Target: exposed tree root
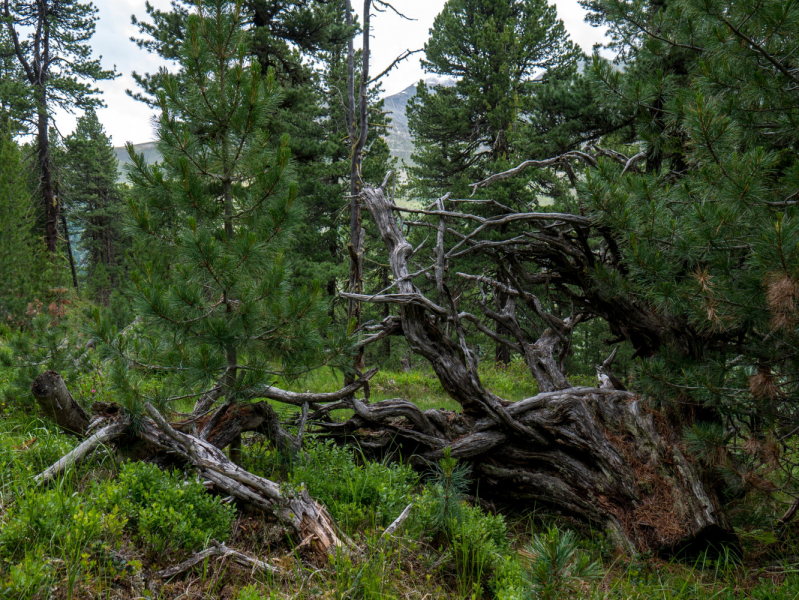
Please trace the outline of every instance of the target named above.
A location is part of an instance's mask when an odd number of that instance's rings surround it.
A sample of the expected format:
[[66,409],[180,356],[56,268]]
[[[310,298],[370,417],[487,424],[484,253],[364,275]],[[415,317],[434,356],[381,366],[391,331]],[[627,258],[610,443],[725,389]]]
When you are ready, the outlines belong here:
[[[626,390],[610,371],[612,358],[605,362],[603,388],[574,388],[563,375],[563,358],[568,350],[572,328],[586,313],[576,313],[562,320],[545,312],[535,295],[522,289],[513,273],[506,272],[507,284],[484,276],[457,274],[499,293],[493,295],[496,308],[491,308],[483,290],[482,312],[505,334],[488,331],[479,318],[458,311],[443,278],[446,263],[458,248],[478,248],[476,232],[514,220],[552,223],[564,229],[591,225],[583,216],[553,214],[514,214],[488,219],[445,210],[441,198],[435,211],[412,211],[441,218],[465,218],[478,222],[477,229],[446,253],[440,240],[435,250],[438,303],[426,298],[413,282],[414,275],[408,263],[413,251],[393,213],[405,210],[391,204],[381,189],[366,185],[361,195],[383,238],[397,291],[391,294],[362,295],[361,301],[395,303],[400,315],[402,332],[413,351],[428,360],[446,392],[463,406],[462,415],[432,410],[422,412],[413,403],[398,399],[368,404],[352,398],[347,404],[357,414],[344,423],[320,423],[323,430],[336,437],[361,440],[365,448],[380,449],[401,441],[414,461],[423,463],[441,458],[444,447],[450,447],[453,456],[471,461],[482,495],[544,504],[610,530],[623,546],[641,551],[654,550],[668,551],[694,543],[737,542],[713,491],[705,486],[699,474],[680,448],[679,433],[644,408],[639,398]],[[513,404],[485,390],[478,374],[476,355],[465,341],[464,320],[481,323],[481,331],[522,354],[542,393]],[[548,326],[537,339],[530,339],[516,317],[518,300]]]

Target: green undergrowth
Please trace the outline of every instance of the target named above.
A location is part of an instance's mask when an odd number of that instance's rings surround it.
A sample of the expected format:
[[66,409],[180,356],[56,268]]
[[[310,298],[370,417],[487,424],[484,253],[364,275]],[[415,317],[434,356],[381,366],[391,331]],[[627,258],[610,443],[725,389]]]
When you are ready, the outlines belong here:
[[[406,372],[402,371],[379,370],[370,381],[370,401],[376,401],[395,398],[406,399],[412,401],[423,410],[432,409],[440,409],[460,411],[460,405],[446,394],[431,367],[418,367]],[[507,365],[488,362],[479,363],[479,372],[482,382],[487,389],[502,398],[512,401],[517,401],[534,396],[538,393],[537,384],[521,357],[516,356]],[[291,382],[278,382],[277,386],[296,391],[334,392],[343,386],[343,378],[323,369],[314,372],[299,381]],[[596,376],[576,375],[569,378],[572,385],[593,387],[597,385]]]
[[[785,600],[799,597],[799,568],[792,563],[791,532],[766,540],[746,536],[744,561],[731,556],[667,562],[650,556],[622,557],[603,533],[575,529],[570,522],[532,509],[497,512],[471,497],[469,468],[446,455],[423,474],[399,460],[372,461],[352,450],[310,437],[302,454],[283,457],[257,436],[244,440],[244,466],[253,472],[279,481],[288,488],[303,486],[329,510],[343,532],[357,547],[356,552],[338,552],[326,562],[308,548],[296,548],[279,524],[207,492],[192,470],[163,470],[151,464],[119,462],[107,448],[97,452],[91,461],[46,486],[35,486],[32,477],[77,443],[26,412],[13,412],[0,419],[0,598],[139,598],[322,599],[435,598],[520,600],[547,599],[740,599]],[[290,566],[294,579],[258,574],[225,561],[207,561],[166,582],[158,581],[153,572],[173,565],[209,545],[214,539],[242,552]],[[382,532],[410,504],[411,514],[394,536],[382,537]]]
[[[530,506],[499,510],[475,497],[468,467],[446,455],[422,471],[410,467],[398,452],[378,462],[348,448],[307,435],[303,451],[293,457],[277,452],[262,437],[251,435],[244,439],[243,460],[247,470],[279,482],[288,490],[303,486],[328,510],[357,551],[339,552],[325,561],[308,546],[300,546],[278,522],[208,492],[194,471],[121,461],[109,448],[99,449],[89,461],[46,486],[37,486],[32,479],[78,443],[38,416],[18,377],[8,366],[0,368],[0,518],[0,599],[97,598],[128,600],[133,598],[316,599],[460,599],[535,600],[542,599],[785,600],[799,597],[799,537],[793,528],[773,531],[774,517],[763,502],[747,501],[735,516],[744,549],[743,560],[730,556],[665,561],[651,556],[624,557],[606,536]],[[411,399],[422,408],[457,409],[430,371],[380,371],[371,381],[371,401],[397,397]],[[294,574],[292,578],[260,574],[226,561],[208,560],[163,583],[152,575],[209,546],[212,539],[265,561],[272,559]],[[514,401],[536,394],[536,387],[519,360],[505,366],[481,365],[481,376],[493,393]],[[68,384],[84,406],[96,398],[112,401],[103,374],[89,355],[84,367],[68,373]],[[335,391],[343,382],[323,370],[291,385],[294,390]],[[381,533],[410,505],[410,516],[393,536],[384,537]],[[592,377],[573,380],[578,385],[596,385]]]

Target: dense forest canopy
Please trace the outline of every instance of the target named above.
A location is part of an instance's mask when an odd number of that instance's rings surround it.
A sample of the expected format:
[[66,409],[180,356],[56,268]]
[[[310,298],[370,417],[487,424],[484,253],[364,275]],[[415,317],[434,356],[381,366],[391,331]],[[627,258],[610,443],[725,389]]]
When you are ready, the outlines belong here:
[[[167,11],[145,4],[133,20],[138,48],[175,65],[152,73],[132,73],[138,89],[128,93],[155,114],[155,151],[146,157],[129,144],[123,183],[113,146],[96,111],[104,102],[95,82],[117,76],[92,56],[92,36],[101,23],[92,2],[4,0],[0,22],[0,393],[0,461],[0,589],[6,597],[191,596],[192,574],[204,573],[197,597],[288,597],[319,579],[309,597],[684,597],[795,597],[798,521],[799,368],[799,5],[792,1],[582,0],[587,21],[607,30],[607,44],[588,57],[570,38],[555,6],[541,0],[447,0],[432,25],[421,64],[439,83],[418,82],[405,114],[414,149],[407,164],[391,157],[392,116],[382,100],[382,78],[415,53],[409,50],[388,65],[375,65],[373,23],[388,11],[410,20],[413,6],[365,0],[358,20],[350,0],[175,0]],[[74,131],[63,136],[55,116],[59,109],[80,113]],[[395,576],[408,569],[426,573],[425,582]]]

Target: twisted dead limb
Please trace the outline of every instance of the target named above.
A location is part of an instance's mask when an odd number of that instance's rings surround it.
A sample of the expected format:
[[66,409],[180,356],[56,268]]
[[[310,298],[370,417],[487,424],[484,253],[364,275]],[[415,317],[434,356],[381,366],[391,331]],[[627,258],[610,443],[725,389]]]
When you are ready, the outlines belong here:
[[[645,408],[634,394],[616,389],[571,387],[555,359],[567,346],[569,334],[578,315],[564,319],[538,314],[548,326],[537,339],[529,339],[515,319],[515,306],[502,306],[491,318],[511,328],[512,344],[531,351],[523,353],[542,393],[512,404],[486,390],[477,373],[477,357],[464,341],[461,313],[456,312],[445,281],[436,287],[445,292],[438,303],[432,302],[415,286],[408,262],[413,252],[394,217],[395,207],[387,200],[382,189],[366,186],[361,196],[375,222],[387,250],[397,294],[365,296],[361,300],[395,303],[404,335],[413,351],[428,360],[446,392],[464,407],[461,415],[441,410],[421,411],[410,402],[398,399],[368,404],[353,399],[348,405],[356,414],[345,423],[320,424],[332,436],[360,439],[367,448],[388,447],[398,442],[408,448],[412,460],[421,463],[439,458],[447,446],[455,457],[471,461],[482,494],[529,503],[542,503],[608,529],[624,547],[639,550],[675,550],[687,545],[736,540],[720,506],[680,448],[679,432]],[[573,240],[558,232],[546,224],[526,242],[547,257],[546,242],[579,257],[583,251],[578,232]],[[542,312],[531,297],[526,299],[518,289],[506,285],[506,298],[529,301],[534,314]],[[453,212],[428,211],[432,217],[458,218]],[[526,276],[523,270],[513,271],[513,278],[523,280]],[[531,223],[549,222],[543,218],[524,220]],[[446,324],[454,325],[454,336],[447,333]]]
[[172,567],[156,572],[155,576],[162,579],[168,579],[188,570],[207,559],[213,557],[217,557],[221,559],[229,558],[238,564],[254,571],[262,571],[278,575],[284,574],[284,571],[280,568],[235,550],[216,540],[212,540],[210,547],[203,551],[197,553],[188,559]]

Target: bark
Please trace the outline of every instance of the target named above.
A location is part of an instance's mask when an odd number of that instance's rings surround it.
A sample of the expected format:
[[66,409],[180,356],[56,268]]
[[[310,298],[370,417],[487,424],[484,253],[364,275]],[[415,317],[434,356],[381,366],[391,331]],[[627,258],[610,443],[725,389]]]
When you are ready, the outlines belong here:
[[[204,478],[221,491],[277,517],[296,532],[300,540],[313,539],[319,552],[330,553],[346,544],[339,538],[335,524],[326,509],[310,497],[304,486],[299,489],[285,488],[276,483],[248,472],[228,458],[221,448],[244,431],[262,428],[272,432],[275,440],[291,450],[299,447],[305,422],[308,416],[308,404],[304,406],[299,436],[291,437],[282,429],[272,408],[266,402],[249,405],[234,404],[228,415],[209,431],[209,440],[180,431],[167,422],[149,402],[145,406],[149,418],[138,418],[134,426],[118,405],[95,404],[93,408],[100,414],[93,424],[100,429],[36,478],[37,483],[47,482],[84,459],[99,445],[126,436],[144,441],[153,450],[165,451],[196,468]],[[76,435],[91,433],[88,416],[72,398],[61,376],[53,371],[48,371],[35,379],[32,389],[47,415],[62,427],[71,426]],[[353,389],[363,386],[364,380],[358,380]],[[337,394],[320,395],[327,398]]]
[[[713,491],[705,486],[700,473],[681,450],[679,434],[656,413],[648,411],[635,394],[612,388],[573,388],[563,375],[558,358],[568,348],[570,332],[581,313],[562,320],[543,312],[535,299],[503,283],[507,303],[490,317],[507,328],[516,341],[493,335],[522,351],[542,393],[512,404],[485,390],[477,374],[477,360],[464,341],[462,322],[466,315],[456,311],[443,281],[446,308],[429,301],[414,285],[407,262],[413,250],[399,228],[383,189],[366,186],[361,196],[376,224],[388,253],[398,293],[373,299],[397,304],[403,332],[413,351],[427,359],[447,392],[464,407],[461,414],[431,410],[422,412],[413,403],[399,399],[367,404],[354,399],[345,401],[356,414],[346,422],[323,425],[332,437],[357,437],[365,447],[380,450],[398,442],[407,448],[415,463],[423,465],[443,457],[443,448],[450,447],[453,456],[471,462],[481,495],[545,505],[610,530],[622,546],[639,551],[671,551],[693,544],[701,546],[711,542],[736,542],[733,532]],[[528,340],[515,319],[515,300],[521,299],[549,325],[537,340]],[[446,336],[441,323],[451,324],[454,335]],[[498,284],[485,279],[480,285]]]
[[31,392],[45,415],[56,423],[66,433],[83,437],[90,423],[90,418],[88,414],[74,399],[70,393],[61,375],[55,371],[47,371],[35,379],[31,386]]
[[73,287],[77,290],[79,289],[76,269],[74,257],[72,249],[66,216],[64,213],[61,213],[61,220],[64,231],[64,237],[66,244],[68,257],[73,283]]
[[53,181],[53,169],[48,129],[49,121],[46,104],[46,94],[44,82],[36,82],[39,89],[37,95],[38,117],[37,153],[40,172],[40,180],[45,218],[45,240],[48,253],[54,254],[57,250],[60,204],[54,190]]
[[126,431],[130,424],[127,418],[109,423],[103,423],[103,427],[89,437],[78,446],[47,469],[35,477],[34,481],[38,484],[47,483],[80,463],[87,457],[99,446],[105,445],[121,436]]
[[320,550],[327,553],[345,545],[337,534],[335,525],[327,510],[311,498],[304,487],[299,490],[284,489],[276,483],[248,472],[228,459],[224,452],[208,441],[176,430],[167,422],[153,406],[147,403],[146,410],[152,420],[145,419],[138,425],[141,437],[153,444],[176,455],[194,466],[202,476],[224,492],[276,516],[284,523],[292,527],[301,539],[314,535]]

